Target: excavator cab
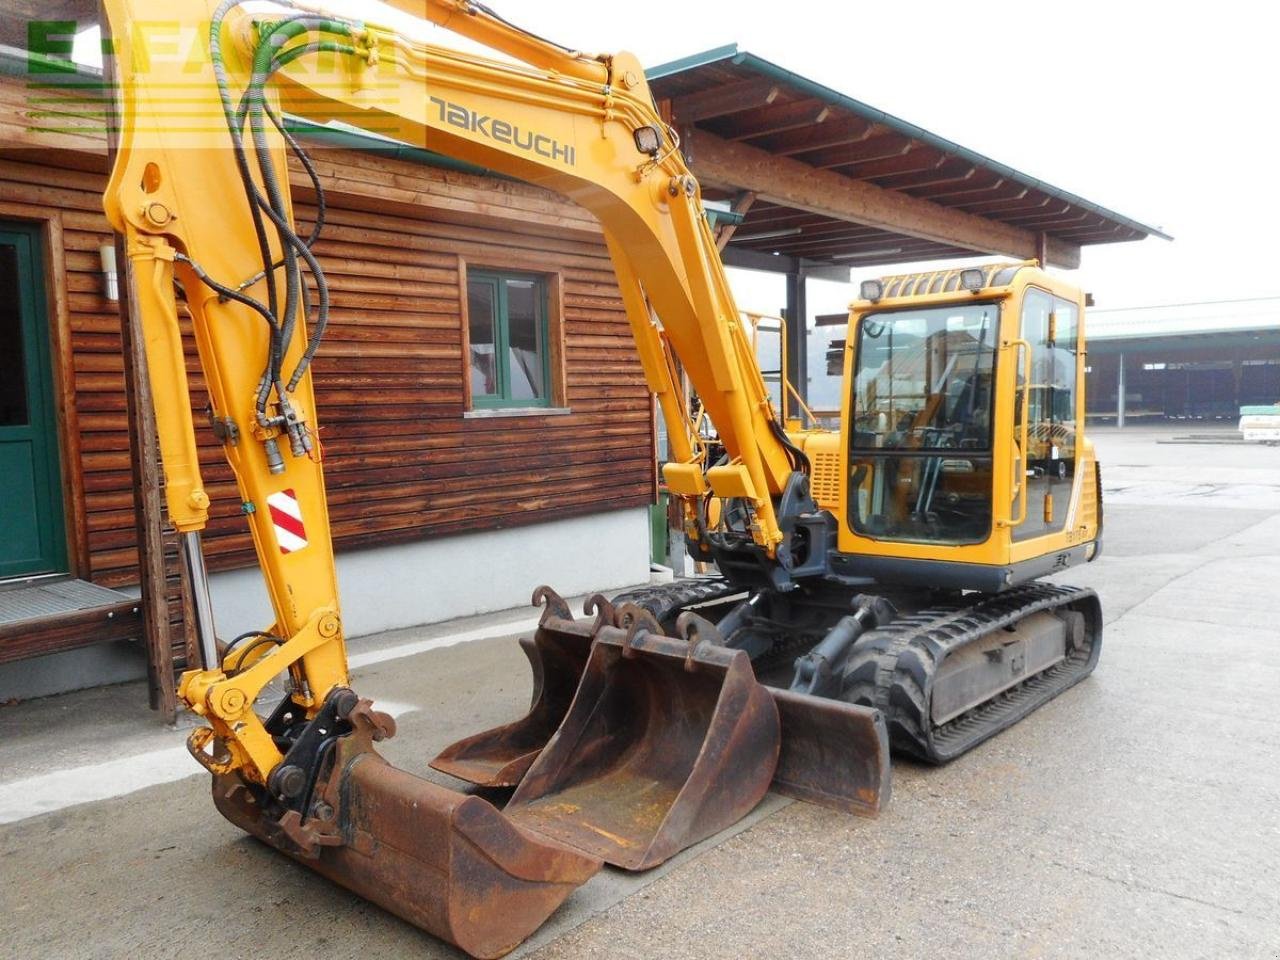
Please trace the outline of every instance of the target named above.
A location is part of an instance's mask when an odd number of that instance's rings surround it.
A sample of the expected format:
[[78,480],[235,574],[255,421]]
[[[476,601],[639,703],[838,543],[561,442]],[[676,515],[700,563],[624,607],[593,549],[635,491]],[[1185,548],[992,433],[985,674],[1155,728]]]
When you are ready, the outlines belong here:
[[892,580],[995,592],[1093,558],[1097,549],[1097,472],[1092,446],[1079,433],[1084,414],[1083,295],[1030,261],[885,278],[863,283],[862,298],[852,306],[844,359],[845,403],[836,455],[845,461],[837,504],[838,552],[861,570]]

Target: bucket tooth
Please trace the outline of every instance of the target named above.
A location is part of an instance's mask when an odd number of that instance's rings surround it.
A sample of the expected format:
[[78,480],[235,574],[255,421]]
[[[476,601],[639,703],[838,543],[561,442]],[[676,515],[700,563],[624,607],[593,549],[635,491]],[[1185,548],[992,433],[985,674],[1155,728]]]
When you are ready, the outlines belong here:
[[772,780],[779,753],[779,713],[768,690],[756,680],[748,654],[697,640],[696,630],[679,640],[650,631],[652,618],[635,617],[628,629],[600,626],[574,701],[559,729],[533,763],[504,811],[512,822],[628,870],[645,870],[740,820],[762,799]]
[[326,877],[480,959],[502,957],[537,929],[571,892],[600,870],[601,860],[522,829],[482,798],[457,793],[398,769],[385,762],[358,729],[338,743],[332,768],[316,793],[327,817],[303,821],[295,811],[273,816],[269,795],[234,775],[214,776],[214,801],[229,821]]
[[[544,604],[544,611],[533,638],[521,637],[519,643],[529,662],[533,677],[533,693],[529,712],[519,720],[453,742],[429,762],[431,767],[449,775],[484,787],[514,787],[563,720],[572,701],[589,654],[595,627],[575,621],[566,602],[546,586],[536,589],[533,602]],[[606,600],[599,596],[588,599],[586,613],[597,612],[596,624],[612,620],[613,610]]]

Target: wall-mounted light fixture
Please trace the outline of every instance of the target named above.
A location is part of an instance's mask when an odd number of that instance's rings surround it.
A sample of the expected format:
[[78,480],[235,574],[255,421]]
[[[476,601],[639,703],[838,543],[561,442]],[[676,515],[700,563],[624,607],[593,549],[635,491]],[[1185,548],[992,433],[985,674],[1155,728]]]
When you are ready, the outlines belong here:
[[116,249],[115,244],[103,244],[99,250],[105,297],[112,302],[119,302],[119,282],[117,266]]

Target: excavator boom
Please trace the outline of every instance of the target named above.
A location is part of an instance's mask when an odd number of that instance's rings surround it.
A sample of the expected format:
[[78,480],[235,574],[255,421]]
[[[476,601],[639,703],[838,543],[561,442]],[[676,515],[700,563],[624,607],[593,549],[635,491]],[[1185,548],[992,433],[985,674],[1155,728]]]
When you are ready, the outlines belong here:
[[[477,770],[493,771],[494,756],[520,786],[507,811],[392,768],[376,752],[395,724],[350,689],[309,363],[322,342],[330,305],[323,267],[312,250],[323,222],[323,187],[285,117],[353,125],[554,189],[592,211],[601,223],[645,375],[667,421],[672,457],[664,472],[692,531],[701,523],[700,504],[712,495],[741,503],[747,519],[723,541],[768,572],[791,569],[792,532],[778,506],[805,489],[804,456],[778,425],[677,138],[656,111],[640,65],[628,54],[586,57],[538,39],[465,0],[394,4],[523,61],[512,64],[438,47],[301,2],[271,11],[242,0],[105,0],[120,117],[105,207],[131,265],[129,297],[145,345],[171,520],[180,533],[194,582],[201,665],[181,677],[179,698],[206,721],[187,741],[191,754],[213,774],[214,802],[227,818],[266,842],[479,957],[510,950],[606,861],[637,870],[652,865],[741,818],[767,790],[783,757],[781,784],[815,798],[853,791],[836,804],[874,810],[887,795],[887,734],[878,710],[826,701],[822,734],[793,749],[784,742],[805,697],[780,698],[757,682],[749,654],[719,645],[713,624],[686,617],[673,635],[646,610],[595,600],[592,622],[576,625],[564,602],[546,589],[543,635],[557,634],[569,660],[541,726],[514,729],[483,750]],[[233,470],[274,612],[274,623],[224,644],[216,636],[199,543],[210,505],[200,468],[183,338],[188,316],[211,404],[210,423]],[[286,158],[291,151],[312,180],[322,214],[308,237],[295,228]],[[840,769],[830,744],[843,740],[865,746],[845,787],[814,786],[789,756]],[[708,463],[678,368],[716,425],[726,456]],[[290,693],[277,703],[262,703],[268,683],[284,674]]]

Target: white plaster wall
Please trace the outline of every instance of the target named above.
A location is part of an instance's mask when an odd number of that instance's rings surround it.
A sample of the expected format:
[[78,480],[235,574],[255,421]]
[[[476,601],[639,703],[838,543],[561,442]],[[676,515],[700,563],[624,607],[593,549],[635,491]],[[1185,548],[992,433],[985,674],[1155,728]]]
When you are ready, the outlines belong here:
[[[647,509],[640,507],[535,525],[341,552],[336,558],[346,636],[351,637],[527,605],[536,586],[547,583],[563,596],[615,589],[648,581],[649,531]],[[218,635],[225,638],[269,625],[273,619],[260,573],[254,568],[211,575],[210,583]]]
[[[346,636],[351,637],[527,605],[536,586],[546,583],[565,596],[611,590],[649,581],[649,531],[647,511],[644,507],[498,531],[442,537],[420,542],[342,552],[337,562]],[[0,701],[38,697],[145,677],[145,652],[141,644],[120,643],[93,646],[0,666]],[[266,627],[273,619],[260,573],[254,568],[212,575],[210,583],[219,637],[227,640],[242,632]]]

